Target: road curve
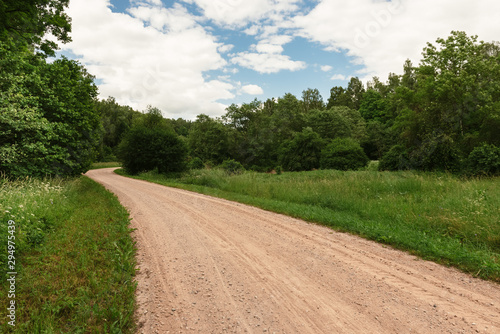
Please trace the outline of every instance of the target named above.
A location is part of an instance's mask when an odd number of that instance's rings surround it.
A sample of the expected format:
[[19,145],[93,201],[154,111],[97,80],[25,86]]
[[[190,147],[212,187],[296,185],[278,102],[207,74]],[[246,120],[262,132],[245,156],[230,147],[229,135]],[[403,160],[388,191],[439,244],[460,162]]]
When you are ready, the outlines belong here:
[[138,311],[139,333],[312,333],[500,333],[500,285],[490,283],[363,239],[299,220],[221,199],[119,176],[110,169],[90,170],[86,175],[98,182],[117,195],[121,203],[130,211],[138,250]]

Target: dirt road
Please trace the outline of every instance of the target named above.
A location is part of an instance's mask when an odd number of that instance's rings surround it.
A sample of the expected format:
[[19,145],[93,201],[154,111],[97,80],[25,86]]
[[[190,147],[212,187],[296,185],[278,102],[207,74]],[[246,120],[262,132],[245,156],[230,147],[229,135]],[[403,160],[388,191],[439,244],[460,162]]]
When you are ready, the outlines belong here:
[[139,333],[404,333],[500,333],[500,286],[479,280],[458,272],[354,236],[335,232],[323,227],[233,202],[118,176],[110,169],[88,171],[88,176],[104,185],[118,196],[122,204],[130,210],[138,248],[138,259],[140,270],[138,275]]

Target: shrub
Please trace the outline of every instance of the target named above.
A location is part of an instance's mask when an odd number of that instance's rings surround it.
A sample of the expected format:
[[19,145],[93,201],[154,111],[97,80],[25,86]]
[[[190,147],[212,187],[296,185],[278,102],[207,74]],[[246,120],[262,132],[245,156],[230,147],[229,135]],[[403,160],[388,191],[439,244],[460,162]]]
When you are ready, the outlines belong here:
[[137,174],[141,172],[157,169],[159,173],[181,172],[186,168],[185,161],[187,153],[187,148],[183,141],[174,133],[168,130],[160,128],[148,128],[141,126],[132,129],[124,139],[120,145],[120,157],[126,171],[131,174]]
[[467,162],[467,167],[468,171],[471,175],[480,176],[482,175],[487,176],[491,176],[500,175],[500,148],[493,145],[484,144],[481,146],[475,147],[468,157]]
[[336,138],[322,151],[320,164],[322,169],[351,170],[355,170],[364,167],[368,164],[369,160],[358,142],[350,138]]
[[203,169],[205,166],[203,162],[199,157],[192,158],[188,165],[189,169]]
[[461,154],[457,148],[456,144],[452,138],[443,134],[434,134],[426,137],[424,141],[415,149],[410,152],[409,155],[412,168],[427,171],[434,171],[436,170],[441,171],[458,172],[462,162],[460,156]]
[[410,169],[410,164],[407,152],[405,147],[401,145],[395,145],[387,152],[383,156],[379,163],[378,169],[381,171],[385,170],[390,171],[405,170]]
[[275,171],[277,175],[281,175],[282,173],[282,168],[281,166],[277,166],[275,169]]
[[320,162],[321,150],[323,149],[325,141],[315,132],[310,128],[305,128],[302,132],[294,134],[294,139],[284,142],[280,149],[280,153],[279,162],[283,169],[289,171],[306,171],[319,168]]
[[224,161],[223,162],[220,166],[227,174],[232,175],[236,174],[240,174],[245,171],[245,169],[241,163],[233,159],[229,159]]

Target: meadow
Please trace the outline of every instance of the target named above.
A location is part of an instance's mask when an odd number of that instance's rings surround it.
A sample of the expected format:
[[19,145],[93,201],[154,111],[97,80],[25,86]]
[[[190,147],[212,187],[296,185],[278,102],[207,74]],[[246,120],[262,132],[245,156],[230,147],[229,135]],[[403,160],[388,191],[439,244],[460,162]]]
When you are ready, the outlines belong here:
[[[0,179],[0,265],[1,271],[0,296],[0,333],[134,333],[134,318],[136,284],[133,279],[135,272],[135,246],[130,234],[128,214],[115,197],[98,184],[86,177],[74,179],[25,179],[14,181]],[[13,300],[15,304],[15,322],[10,324],[7,307]],[[7,281],[7,272],[17,272],[14,287]],[[14,256],[15,261],[8,262],[8,255]],[[15,232],[11,233],[8,226],[15,226]]]
[[141,174],[137,178],[233,200],[331,227],[338,231],[353,233],[408,252],[444,265],[455,267],[463,271],[484,279],[500,282],[500,178],[464,179],[446,173],[400,172],[380,172],[368,169],[363,171],[349,171],[321,170],[306,172],[289,172],[278,175],[252,172],[230,175],[222,169],[194,170],[180,175],[166,176],[152,172]]

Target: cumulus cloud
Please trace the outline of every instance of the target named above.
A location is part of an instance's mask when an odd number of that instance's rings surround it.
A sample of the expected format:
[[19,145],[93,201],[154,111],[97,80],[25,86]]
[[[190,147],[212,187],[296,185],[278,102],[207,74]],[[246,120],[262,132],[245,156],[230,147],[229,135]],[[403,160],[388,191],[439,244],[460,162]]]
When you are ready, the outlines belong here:
[[337,80],[339,80],[344,81],[348,79],[345,75],[340,74],[337,74],[333,75],[330,79],[334,81]]
[[184,0],[184,2],[197,5],[202,9],[204,16],[221,26],[240,27],[245,27],[248,23],[275,17],[281,18],[283,14],[295,11],[298,8],[297,3],[302,2],[299,0],[254,0],[250,1],[246,0]]
[[274,35],[260,40],[258,44],[255,44],[250,47],[251,52],[247,51],[234,54],[232,56],[231,63],[254,70],[260,73],[276,73],[282,71],[282,70],[295,71],[303,69],[307,67],[306,62],[293,60],[288,56],[282,54],[284,50],[283,45],[292,41],[293,37],[286,35]]
[[315,8],[305,15],[299,15],[292,19],[298,29],[297,35],[322,44],[328,51],[347,52],[348,56],[353,57],[352,61],[365,67],[362,73],[368,77],[374,75],[384,78],[391,72],[401,73],[404,61],[409,57],[416,65],[421,57],[421,53],[427,42],[433,42],[439,37],[447,37],[452,30],[462,30],[471,35],[476,34],[483,40],[489,41],[498,39],[500,3],[496,0],[442,0],[438,2],[430,0],[400,0],[384,1],[362,0],[353,1],[335,0],[322,0]]
[[142,110],[149,104],[161,109],[167,117],[192,119],[203,110],[204,113],[216,115],[221,114],[226,107],[216,101],[235,97],[232,92],[235,88],[231,83],[216,80],[205,80],[203,76],[204,71],[223,69],[226,63],[217,50],[227,48],[223,46],[201,26],[197,22],[196,18],[179,5],[169,8],[160,7],[161,1],[135,2],[136,7],[129,9],[129,15],[121,13],[113,13],[109,8],[109,0],[72,0],[68,12],[73,21],[72,43],[65,45],[64,49],[80,57],[80,60],[100,82],[99,88],[101,97],[113,96],[120,103]]
[[297,61],[291,60],[289,56],[273,53],[240,52],[231,59],[232,63],[254,70],[260,73],[276,73],[282,70],[297,71],[306,68],[306,63],[302,61]]
[[333,68],[332,66],[328,65],[324,65],[320,67],[323,72],[328,72],[332,70]]
[[264,93],[263,89],[260,86],[256,85],[246,85],[241,88],[242,92],[251,95],[260,95],[264,94]]

